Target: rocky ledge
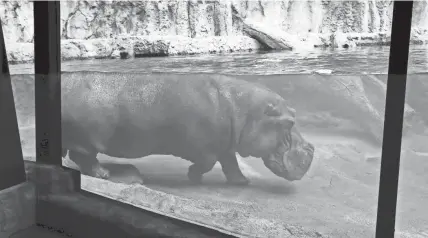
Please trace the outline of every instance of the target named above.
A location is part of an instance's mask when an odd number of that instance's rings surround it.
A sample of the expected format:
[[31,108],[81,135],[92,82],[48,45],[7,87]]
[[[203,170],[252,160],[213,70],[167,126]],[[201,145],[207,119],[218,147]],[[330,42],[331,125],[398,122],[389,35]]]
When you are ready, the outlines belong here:
[[[131,36],[124,35],[111,38],[103,38],[83,40],[81,39],[69,39],[61,40],[61,52],[62,60],[92,59],[119,58],[125,59],[135,57],[161,56],[176,55],[188,55],[206,53],[220,53],[244,51],[253,51],[261,48],[258,42],[246,36],[238,36],[193,38],[178,36]],[[7,46],[8,61],[13,64],[34,62],[34,47],[33,43],[12,43]]]
[[[194,38],[179,36],[140,36],[120,35],[113,38],[100,38],[84,40],[82,39],[63,39],[61,42],[61,53],[63,61],[82,59],[89,59],[120,58],[125,59],[135,57],[144,57],[178,55],[207,54],[239,52],[247,52],[263,50],[298,50],[303,46],[303,48],[326,47],[345,48],[361,46],[382,45],[389,45],[390,41],[390,34],[381,32],[379,33],[347,33],[319,34],[293,35],[292,37],[286,33],[277,32],[274,34],[265,30],[261,30],[255,25],[249,25],[243,29],[248,35],[228,36],[198,37]],[[6,45],[7,50],[8,60],[11,64],[30,63],[34,60],[34,43],[10,43]],[[428,32],[423,32],[413,31],[411,40],[411,44],[428,44]]]

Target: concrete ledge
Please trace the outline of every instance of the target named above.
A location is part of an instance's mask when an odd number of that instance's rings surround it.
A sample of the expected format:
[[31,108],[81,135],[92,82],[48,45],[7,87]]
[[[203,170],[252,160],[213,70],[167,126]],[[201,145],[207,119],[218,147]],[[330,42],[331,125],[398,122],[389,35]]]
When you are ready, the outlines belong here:
[[86,192],[80,189],[80,172],[66,167],[37,163],[33,161],[25,161],[25,168],[27,175],[28,184],[32,184],[34,201],[32,204],[33,218],[31,222],[27,227],[35,223],[47,225],[58,231],[67,233],[77,237],[161,237],[187,237],[191,238],[218,237],[233,237],[216,230],[201,226],[158,214],[98,195]]
[[233,203],[235,205],[253,208],[252,214],[240,213],[234,208],[224,209],[225,204],[202,201],[183,198],[153,190],[139,184],[129,185],[121,184],[85,176],[80,181],[81,177],[78,171],[64,167],[42,164],[26,160],[25,164],[28,180],[35,185],[37,201],[36,208],[36,222],[73,235],[77,237],[177,237],[201,238],[208,237],[256,237],[270,234],[274,234],[283,237],[325,237],[317,232],[286,224],[282,221],[269,221],[255,217],[257,209],[250,204]]
[[48,224],[53,227],[60,228],[66,232],[78,237],[98,237],[109,238],[126,237],[130,238],[139,237],[166,237],[195,238],[234,237],[209,228],[199,226],[163,216],[116,201],[83,191],[79,193],[75,193],[64,195],[50,195],[39,198],[38,204],[45,212],[38,217],[38,222],[44,224]]
[[228,203],[222,202],[216,202],[215,199],[209,201],[197,199],[192,199],[174,195],[155,190],[139,184],[129,185],[122,184],[83,175],[81,186],[82,192],[85,191],[116,201],[129,205],[147,213],[153,213],[179,220],[190,224],[191,222],[196,227],[204,227],[237,237],[280,237],[285,238],[292,237],[317,238],[328,237],[314,230],[290,224],[283,220],[267,219],[261,218],[257,215],[263,208],[251,203],[246,203],[229,201]]
[[29,227],[35,224],[35,217],[36,195],[36,189],[34,184],[29,182],[25,182],[20,184],[0,191],[0,237],[3,238],[8,237],[17,232],[21,230]]

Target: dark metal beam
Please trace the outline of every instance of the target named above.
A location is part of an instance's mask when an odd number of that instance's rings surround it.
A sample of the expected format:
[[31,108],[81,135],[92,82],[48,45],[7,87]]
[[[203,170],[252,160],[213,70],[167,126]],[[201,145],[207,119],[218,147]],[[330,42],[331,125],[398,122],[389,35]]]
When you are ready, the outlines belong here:
[[49,164],[62,165],[61,150],[62,146],[61,139],[61,85],[60,80],[61,76],[60,37],[60,1],[34,1],[34,22],[35,86],[36,144],[36,161]]
[[393,238],[395,233],[395,224],[399,173],[402,135],[403,117],[405,101],[407,72],[412,13],[413,5],[413,1],[394,1],[389,64],[386,99],[384,129],[381,165],[376,230],[376,238],[387,237]]
[[26,177],[22,151],[15,106],[10,74],[9,69],[1,20],[0,21],[0,101],[0,149],[1,153],[0,160],[0,190],[13,186],[26,181]]

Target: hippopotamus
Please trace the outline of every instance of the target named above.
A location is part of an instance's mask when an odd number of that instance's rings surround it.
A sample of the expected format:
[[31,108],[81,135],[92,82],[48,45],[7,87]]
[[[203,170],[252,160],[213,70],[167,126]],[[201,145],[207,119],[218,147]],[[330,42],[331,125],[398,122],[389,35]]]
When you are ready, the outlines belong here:
[[229,76],[209,74],[173,74],[157,73],[153,74],[90,72],[64,72],[61,77],[62,83],[62,140],[63,158],[67,155],[79,168],[82,174],[104,179],[110,178],[110,171],[100,164],[97,158],[98,153],[114,157],[129,159],[142,158],[151,155],[172,155],[192,162],[187,173],[189,180],[195,183],[201,183],[204,174],[212,170],[215,164],[219,162],[227,182],[234,185],[248,185],[250,181],[243,175],[238,164],[236,154],[246,157],[252,156],[262,159],[266,167],[276,175],[289,181],[299,180],[306,174],[313,160],[314,146],[305,140],[295,126],[295,110],[288,106],[284,98],[263,85],[233,78]]

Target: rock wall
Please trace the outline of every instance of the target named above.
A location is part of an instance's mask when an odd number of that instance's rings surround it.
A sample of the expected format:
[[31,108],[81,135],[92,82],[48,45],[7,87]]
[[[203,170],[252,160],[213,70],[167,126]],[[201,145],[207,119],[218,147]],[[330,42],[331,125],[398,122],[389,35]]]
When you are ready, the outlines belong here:
[[[263,44],[248,36],[241,19],[234,17],[234,10],[247,22],[257,23],[258,27],[267,32],[282,32],[285,38],[294,38],[312,47],[317,46],[347,47],[355,45],[388,44],[388,35],[391,28],[393,1],[389,0],[330,1],[324,0],[206,0],[106,1],[95,0],[86,1],[61,1],[62,39],[67,40],[84,40],[113,39],[125,36],[139,37],[149,41],[148,46],[142,50],[155,55],[170,54],[203,53],[246,50],[263,48]],[[23,51],[22,48],[33,48],[28,46],[18,46],[14,48],[11,44],[33,42],[33,5],[28,0],[0,1],[0,14],[8,47]],[[413,29],[412,41],[419,44],[428,42],[428,0],[414,2]],[[113,50],[105,54],[109,57],[118,55],[123,47],[110,46],[117,49],[115,54]],[[171,42],[175,36],[179,46],[169,46],[174,43],[162,42],[165,37]],[[208,43],[197,39],[210,39],[213,43],[208,47],[201,45]],[[96,55],[99,49],[95,49],[91,54]],[[133,56],[132,50],[124,54]],[[220,45],[224,48],[214,51]],[[25,51],[24,55],[33,53]],[[191,48],[185,47],[190,44]]]
[[[209,1],[185,0],[131,1],[106,1],[93,0],[89,1],[61,1],[62,38],[67,39],[82,39],[109,38],[119,34],[140,35],[156,34],[161,35],[176,35],[190,37],[224,36],[231,35],[242,35],[242,27],[233,20],[231,5],[235,6],[244,16],[258,22],[265,22],[272,26],[278,27],[286,32],[295,34],[340,32],[347,33],[367,33],[386,32],[390,31],[393,3],[389,0],[330,1],[312,0],[308,1],[270,0],[213,0]],[[32,3],[20,0],[21,1],[2,1],[0,5],[0,14],[8,40],[12,42],[32,42],[33,36],[33,20]],[[415,1],[414,5],[413,27],[421,31],[428,31],[428,6],[427,1]]]

